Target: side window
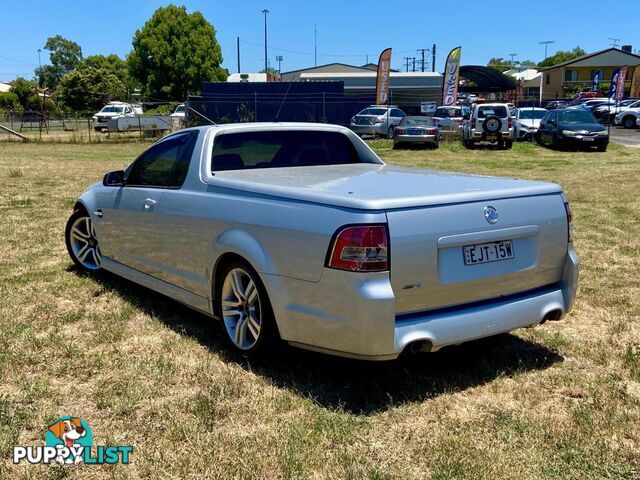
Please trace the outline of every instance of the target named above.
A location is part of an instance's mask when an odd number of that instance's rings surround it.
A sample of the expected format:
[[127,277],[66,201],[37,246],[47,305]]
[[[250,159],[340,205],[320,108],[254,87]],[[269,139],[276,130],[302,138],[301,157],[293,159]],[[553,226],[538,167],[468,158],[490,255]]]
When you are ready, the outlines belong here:
[[402,118],[406,116],[405,115],[401,110],[397,109],[392,109],[391,112],[391,116],[394,117],[398,117]]
[[132,111],[130,107],[126,107],[125,109],[125,113],[128,114],[132,112],[130,111]]
[[126,173],[126,186],[145,186],[167,188],[180,188],[185,181],[197,135],[196,131],[175,135],[153,146],[141,155],[132,165]]

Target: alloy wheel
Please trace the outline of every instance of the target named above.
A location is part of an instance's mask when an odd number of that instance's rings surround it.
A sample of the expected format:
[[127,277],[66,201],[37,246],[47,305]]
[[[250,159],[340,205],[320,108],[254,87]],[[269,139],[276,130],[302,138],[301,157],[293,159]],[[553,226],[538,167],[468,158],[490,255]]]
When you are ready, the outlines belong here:
[[92,220],[89,216],[79,216],[73,223],[69,232],[69,243],[74,256],[81,265],[88,270],[96,270],[100,269],[101,258],[101,254]]
[[256,283],[249,273],[242,268],[238,267],[232,269],[227,273],[222,286],[221,297],[221,308],[223,320],[227,334],[236,347],[242,350],[251,350],[258,342],[263,325],[262,312],[260,301],[260,297]]

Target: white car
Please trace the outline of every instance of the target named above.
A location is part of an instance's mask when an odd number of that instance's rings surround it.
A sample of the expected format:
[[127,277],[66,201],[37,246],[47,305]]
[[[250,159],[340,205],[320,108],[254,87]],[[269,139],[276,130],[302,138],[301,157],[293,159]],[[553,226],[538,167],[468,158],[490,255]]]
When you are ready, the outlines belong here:
[[122,102],[110,102],[92,117],[93,124],[95,131],[102,131],[107,129],[108,119],[123,116],[134,116],[143,114],[142,108],[140,106]]
[[527,107],[523,108],[517,109],[512,112],[514,133],[513,134],[514,140],[532,140],[535,136],[540,124],[541,119],[544,117],[548,110],[537,107]]
[[640,106],[635,108],[628,108],[619,112],[615,117],[614,122],[617,125],[622,125],[625,129],[634,128],[639,117]]
[[354,132],[360,136],[365,135],[384,136],[392,140],[395,128],[402,120],[407,115],[396,106],[390,105],[372,105],[361,111],[351,118],[349,128]]
[[433,124],[438,127],[451,130],[454,127],[461,128],[464,116],[469,114],[471,110],[466,106],[442,106],[437,108],[433,116]]
[[185,104],[181,104],[176,107],[176,108],[174,112],[170,115],[173,118],[180,118],[184,119],[185,117],[186,112],[186,108]]
[[513,138],[513,121],[510,110],[507,104],[503,103],[486,103],[474,105],[470,114],[463,124],[463,144],[468,148],[474,148],[479,142],[491,142],[496,144],[500,148],[511,149]]

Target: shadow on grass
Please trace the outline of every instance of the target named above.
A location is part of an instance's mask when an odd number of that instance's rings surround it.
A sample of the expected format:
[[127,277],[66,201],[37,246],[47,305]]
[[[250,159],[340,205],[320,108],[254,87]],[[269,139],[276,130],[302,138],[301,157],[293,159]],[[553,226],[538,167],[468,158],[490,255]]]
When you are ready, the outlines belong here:
[[447,348],[437,353],[405,355],[395,361],[371,362],[339,358],[293,348],[283,343],[262,358],[250,360],[237,353],[227,344],[222,326],[216,321],[155,292],[111,274],[105,272],[95,277],[106,289],[116,291],[135,306],[162,322],[177,333],[194,338],[201,344],[222,357],[225,361],[234,362],[280,387],[285,388],[309,399],[326,409],[362,414],[371,414],[406,403],[416,402],[485,384],[501,377],[509,377],[535,370],[543,370],[564,359],[558,353],[544,346],[506,334]]

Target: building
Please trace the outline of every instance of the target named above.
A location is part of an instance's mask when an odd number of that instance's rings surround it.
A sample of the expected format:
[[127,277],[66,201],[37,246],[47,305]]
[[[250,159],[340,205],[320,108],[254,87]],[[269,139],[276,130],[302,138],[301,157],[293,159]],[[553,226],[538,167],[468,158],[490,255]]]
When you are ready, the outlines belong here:
[[0,93],[5,93],[10,91],[11,87],[11,85],[6,83],[1,83],[0,81]]
[[290,71],[281,73],[281,82],[300,81],[300,76],[304,73],[334,73],[369,72],[377,70],[377,66],[373,64],[368,64],[363,67],[341,63],[332,63],[328,64]]
[[635,68],[640,65],[640,56],[617,48],[610,48],[585,55],[554,66],[540,69],[544,76],[543,83],[543,97],[548,98],[563,98],[569,96],[576,91],[591,89],[594,76],[598,71],[600,81],[608,83],[615,69],[625,65],[629,67],[627,79],[631,79]]
[[504,74],[509,76],[515,78],[519,90],[518,95],[519,98],[538,98],[540,89],[540,81],[542,73],[535,69],[527,69],[522,71],[512,70],[505,71]]

